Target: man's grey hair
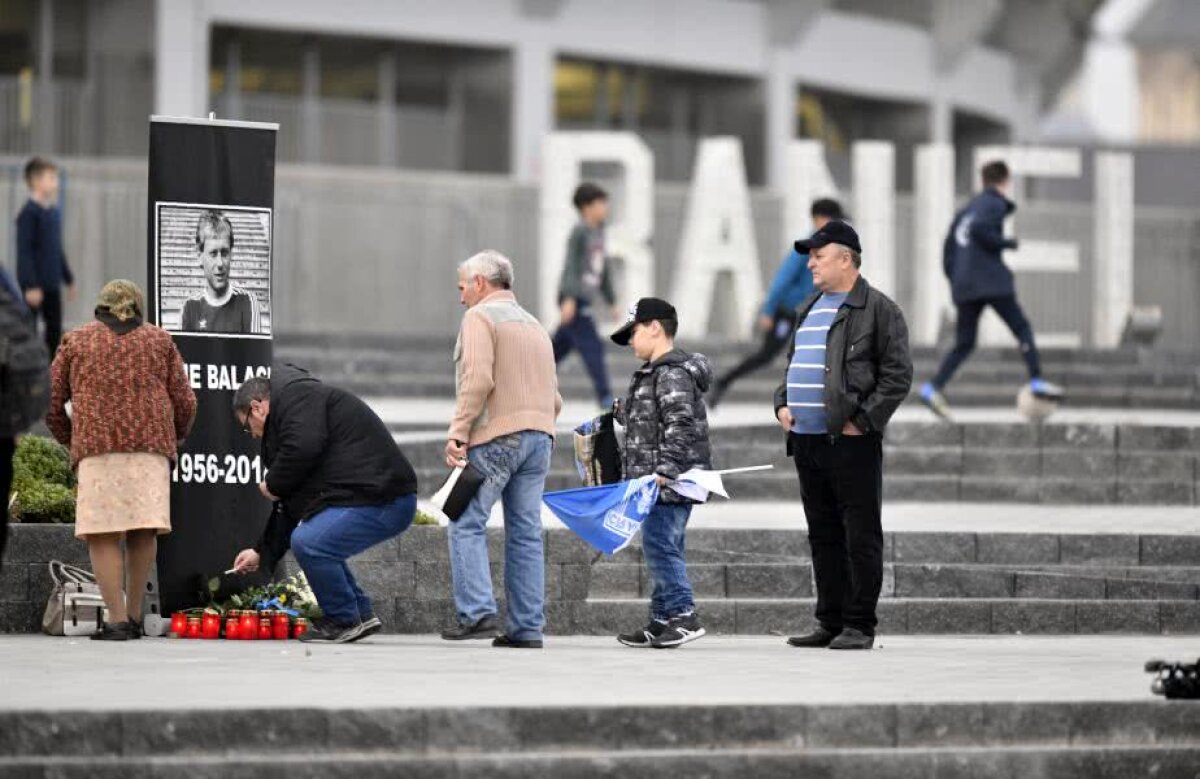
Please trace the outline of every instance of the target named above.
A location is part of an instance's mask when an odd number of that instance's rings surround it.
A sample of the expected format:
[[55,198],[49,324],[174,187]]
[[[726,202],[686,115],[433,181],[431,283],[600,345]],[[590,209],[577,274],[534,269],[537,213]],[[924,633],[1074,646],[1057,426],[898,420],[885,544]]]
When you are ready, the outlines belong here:
[[270,395],[270,379],[258,375],[247,380],[235,391],[233,399],[233,409],[235,416],[249,412],[252,401],[268,400]]
[[853,264],[857,268],[861,268],[861,253],[849,247],[842,244],[832,244],[840,250],[846,252],[851,256]]
[[479,276],[493,286],[505,289],[511,289],[514,281],[514,273],[512,261],[496,250],[485,250],[476,254],[460,264],[459,269],[468,279]]

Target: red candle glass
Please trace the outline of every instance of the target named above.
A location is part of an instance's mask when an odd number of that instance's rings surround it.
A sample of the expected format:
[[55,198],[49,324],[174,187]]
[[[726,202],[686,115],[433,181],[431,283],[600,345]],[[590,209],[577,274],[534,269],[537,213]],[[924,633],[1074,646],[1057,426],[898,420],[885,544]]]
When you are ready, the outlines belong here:
[[187,626],[186,637],[190,639],[199,639],[202,635],[202,630],[201,619],[198,617],[189,617],[187,621]]
[[297,618],[294,630],[294,638],[298,639],[307,632],[309,624],[308,620],[304,618]]
[[226,620],[225,629],[225,640],[236,640],[240,638],[240,615],[231,614]]
[[176,638],[182,638],[186,636],[187,628],[187,615],[182,612],[176,612],[172,614],[170,631]]
[[275,640],[288,640],[290,633],[290,616],[284,613],[277,613],[273,618],[273,635]]
[[251,611],[247,611],[242,613],[240,633],[242,639],[247,640],[252,640],[258,638],[258,618],[256,612]]
[[221,627],[220,616],[215,613],[205,612],[202,618],[202,637],[207,640],[213,640],[220,638]]
[[271,640],[273,637],[273,630],[270,618],[260,618],[259,627],[258,639],[263,640]]

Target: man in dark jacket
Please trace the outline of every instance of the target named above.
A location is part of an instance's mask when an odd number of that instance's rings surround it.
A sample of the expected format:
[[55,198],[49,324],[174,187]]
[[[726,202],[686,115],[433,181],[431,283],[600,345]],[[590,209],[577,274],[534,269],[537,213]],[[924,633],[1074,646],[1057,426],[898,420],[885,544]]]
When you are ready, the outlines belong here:
[[76,293],[73,275],[64,250],[62,213],[57,203],[59,191],[59,178],[57,166],[47,159],[35,157],[27,163],[24,173],[30,197],[16,219],[17,253],[17,279],[28,307],[44,321],[47,348],[51,359],[55,356],[62,334],[63,290],[68,301],[73,301]]
[[1004,219],[1015,210],[1015,205],[1008,197],[1011,175],[1004,161],[993,161],[985,165],[981,172],[984,189],[956,214],[944,243],[943,252],[944,271],[951,284],[953,301],[957,308],[956,345],[946,356],[933,379],[922,386],[920,398],[934,413],[946,419],[950,419],[950,406],[941,392],[975,347],[979,317],[989,305],[1003,320],[1017,339],[1031,379],[1029,389],[1035,397],[1062,400],[1063,389],[1041,378],[1040,362],[1031,326],[1017,301],[1013,275],[1002,259],[1002,250],[1015,250],[1019,244],[1016,238],[1005,238],[1003,230]]
[[811,633],[788,639],[790,646],[842,649],[871,649],[877,624],[876,609],[883,579],[882,490],[882,433],[911,387],[912,369],[906,323],[899,307],[860,276],[861,249],[857,233],[845,222],[833,220],[806,240],[796,242],[796,250],[809,253],[809,264],[817,290],[797,309],[798,322],[785,379],[775,393],[775,415],[787,433],[787,452],[795,461],[807,523],[817,590],[816,627]]
[[374,614],[370,600],[356,582],[345,560],[405,531],[411,524],[416,510],[417,477],[384,423],[363,401],[348,392],[324,384],[305,371],[289,364],[275,367],[271,378],[251,378],[235,392],[234,416],[248,433],[262,440],[262,460],[269,470],[259,490],[277,505],[256,548],[240,551],[233,566],[238,572],[273,569],[290,545],[324,613],[303,638],[309,641],[335,643],[354,641],[381,630],[382,624]]
[[694,502],[671,489],[671,482],[689,469],[712,467],[704,395],[712,382],[712,370],[706,356],[677,349],[673,341],[679,324],[675,308],[667,302],[656,298],[643,298],[633,307],[625,325],[610,337],[617,345],[630,346],[643,365],[633,375],[627,396],[616,404],[616,420],[625,428],[624,467],[626,480],[655,474],[660,488],[657,502],[643,523],[643,555],[653,587],[648,626],[618,636],[619,642],[632,647],[674,648],[706,635],[695,610],[693,591],[685,569],[685,530]]

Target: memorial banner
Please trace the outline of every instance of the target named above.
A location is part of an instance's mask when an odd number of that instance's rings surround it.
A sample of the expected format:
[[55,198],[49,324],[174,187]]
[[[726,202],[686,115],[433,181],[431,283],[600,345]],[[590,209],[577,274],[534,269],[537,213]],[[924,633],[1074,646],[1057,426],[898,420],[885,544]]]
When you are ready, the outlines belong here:
[[231,408],[233,393],[248,377],[269,374],[272,356],[272,253],[275,157],[277,125],[182,118],[152,117],[149,143],[147,319],[172,333],[199,401],[197,419],[172,472],[172,533],[159,539],[158,578],[163,613],[202,604],[200,593],[207,579],[230,568],[237,552],[255,543],[270,513],[270,503],[260,495],[257,485],[265,476],[258,443],[239,427]]

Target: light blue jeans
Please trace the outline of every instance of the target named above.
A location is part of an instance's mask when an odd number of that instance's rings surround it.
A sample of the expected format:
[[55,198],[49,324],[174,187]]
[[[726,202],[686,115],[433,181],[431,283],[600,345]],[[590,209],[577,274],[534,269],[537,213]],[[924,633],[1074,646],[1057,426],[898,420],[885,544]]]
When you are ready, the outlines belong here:
[[505,590],[507,603],[506,636],[519,640],[537,640],[542,638],[544,623],[544,553],[541,516],[541,503],[552,454],[553,439],[543,432],[526,431],[496,439],[468,450],[468,459],[487,479],[458,521],[450,524],[448,533],[454,596],[459,623],[467,625],[498,613],[491,582],[486,526],[491,510],[498,499],[503,503],[505,531]]
[[652,619],[664,621],[694,609],[693,590],[686,572],[685,543],[686,528],[692,509],[692,504],[673,504],[657,503],[643,523],[643,554],[652,586],[650,613]]

